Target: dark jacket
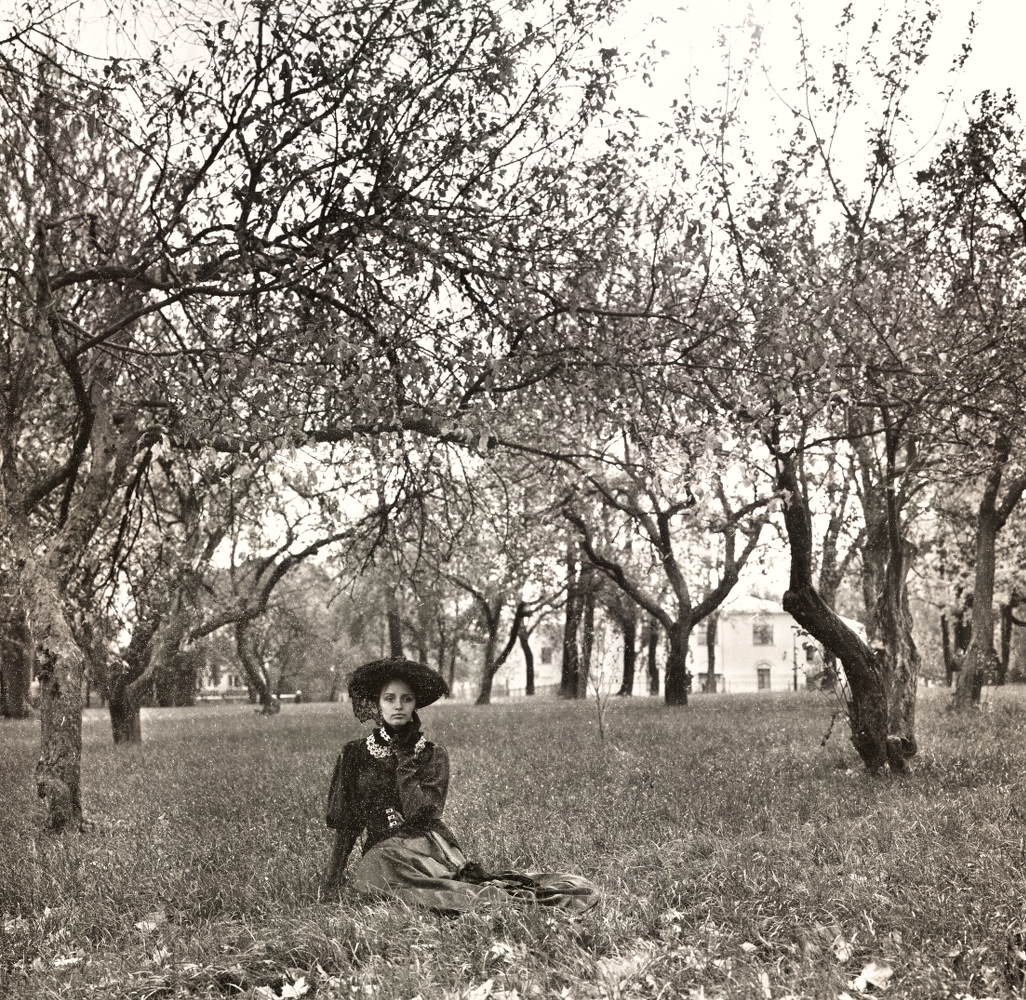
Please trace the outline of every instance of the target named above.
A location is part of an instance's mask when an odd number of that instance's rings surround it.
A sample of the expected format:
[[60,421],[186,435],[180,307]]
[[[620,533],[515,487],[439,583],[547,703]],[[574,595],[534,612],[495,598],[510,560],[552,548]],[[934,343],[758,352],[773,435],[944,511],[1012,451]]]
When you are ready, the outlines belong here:
[[361,833],[366,830],[363,852],[387,837],[412,837],[436,831],[457,847],[456,839],[441,820],[447,793],[449,777],[449,759],[444,747],[428,742],[417,755],[406,749],[381,759],[372,755],[367,744],[367,737],[347,742],[337,760],[329,789],[325,824],[339,832],[339,844],[343,865]]

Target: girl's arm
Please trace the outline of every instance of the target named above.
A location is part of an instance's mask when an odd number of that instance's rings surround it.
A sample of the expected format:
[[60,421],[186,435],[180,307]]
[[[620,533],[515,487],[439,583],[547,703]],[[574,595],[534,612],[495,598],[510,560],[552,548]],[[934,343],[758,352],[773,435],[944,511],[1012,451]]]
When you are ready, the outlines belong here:
[[321,887],[321,893],[322,897],[331,895],[339,890],[344,884],[344,874],[347,861],[355,842],[355,836],[350,837],[344,828],[336,831]]
[[357,767],[355,753],[351,746],[347,745],[337,759],[329,790],[325,824],[336,831],[322,885],[322,892],[326,894],[336,891],[341,886],[347,861],[358,837],[364,826],[363,818],[360,814],[356,792],[357,778]]
[[447,752],[440,746],[431,744],[421,756],[414,756],[410,747],[399,747],[397,754],[397,779],[403,815],[408,824],[417,825],[441,818],[446,800],[449,777],[449,764]]

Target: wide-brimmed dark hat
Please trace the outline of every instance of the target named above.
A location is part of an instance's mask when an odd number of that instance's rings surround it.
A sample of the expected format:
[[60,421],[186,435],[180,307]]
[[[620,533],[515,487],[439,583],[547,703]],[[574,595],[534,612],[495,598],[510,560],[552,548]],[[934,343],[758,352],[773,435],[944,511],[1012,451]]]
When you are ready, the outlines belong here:
[[426,665],[400,657],[394,657],[373,661],[357,668],[348,676],[348,689],[354,713],[360,721],[368,721],[377,717],[379,710],[379,699],[381,691],[388,682],[398,679],[408,684],[414,694],[417,709],[422,708],[449,694],[448,684],[440,674]]

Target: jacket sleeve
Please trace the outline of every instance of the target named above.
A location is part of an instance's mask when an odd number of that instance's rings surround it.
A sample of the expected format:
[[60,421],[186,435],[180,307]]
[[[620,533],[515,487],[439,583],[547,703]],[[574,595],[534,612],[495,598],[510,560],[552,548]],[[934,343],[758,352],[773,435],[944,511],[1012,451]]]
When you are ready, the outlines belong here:
[[364,818],[361,814],[357,793],[358,767],[355,748],[351,744],[347,744],[337,759],[329,788],[326,811],[326,825],[338,831],[337,842],[343,854],[342,861],[343,866],[365,824]]
[[407,823],[413,825],[422,825],[436,819],[440,820],[445,806],[449,779],[449,762],[447,753],[442,746],[430,744],[426,753],[419,756],[409,753],[400,753],[397,757],[397,781],[403,815]]

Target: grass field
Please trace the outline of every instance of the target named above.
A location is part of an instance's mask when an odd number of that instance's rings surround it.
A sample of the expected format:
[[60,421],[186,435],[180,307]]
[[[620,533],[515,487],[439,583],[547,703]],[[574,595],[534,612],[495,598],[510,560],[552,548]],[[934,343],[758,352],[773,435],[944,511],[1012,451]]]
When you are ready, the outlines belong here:
[[384,904],[318,903],[315,886],[329,846],[321,808],[339,744],[362,731],[344,705],[304,704],[266,720],[244,706],[149,711],[144,718],[144,745],[112,747],[105,712],[87,712],[83,772],[89,833],[56,838],[41,833],[31,777],[37,746],[37,722],[0,722],[0,998],[374,997],[380,1000],[519,998],[712,998],[1009,997],[1024,995],[1022,941],[1026,910],[1026,691],[1005,688],[991,695],[986,709],[966,719],[945,713],[947,693],[933,689],[920,700],[921,755],[910,779],[868,778],[839,730],[821,747],[831,710],[824,697],[813,695],[699,696],[685,712],[667,710],[654,700],[609,701],[600,743],[595,703],[527,702],[486,707],[442,703],[423,712],[427,735],[448,746],[454,771],[446,817],[469,855],[492,867],[570,870],[592,878],[604,888],[604,904],[580,918],[508,905],[453,919]]

